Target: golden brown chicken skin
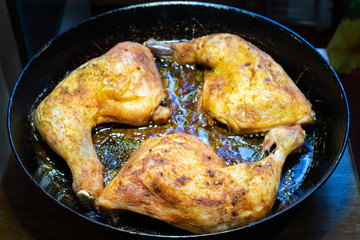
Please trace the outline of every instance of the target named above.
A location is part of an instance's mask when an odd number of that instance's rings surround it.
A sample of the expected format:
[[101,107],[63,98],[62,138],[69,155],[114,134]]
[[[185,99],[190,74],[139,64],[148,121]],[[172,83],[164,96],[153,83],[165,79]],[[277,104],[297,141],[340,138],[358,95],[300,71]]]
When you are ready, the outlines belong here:
[[312,123],[313,119],[312,107],[310,103],[286,73],[281,66],[274,61],[270,56],[249,42],[238,36],[231,34],[212,34],[185,42],[173,43],[169,45],[170,49],[160,42],[151,40],[146,43],[153,51],[159,54],[173,55],[173,59],[180,65],[189,64],[201,64],[207,67],[204,76],[204,83],[200,99],[199,106],[205,113],[228,126],[237,134],[248,134],[266,132],[274,127],[285,125]]
[[103,167],[97,156],[92,144],[91,133],[92,128],[98,124],[108,122],[116,122],[138,126],[146,125],[151,121],[158,123],[166,122],[170,115],[170,111],[159,105],[164,95],[162,84],[151,53],[149,49],[140,44],[129,42],[121,42],[103,55],[87,62],[72,72],[62,81],[56,87],[39,105],[35,113],[35,125],[42,137],[54,151],[64,158],[70,168],[73,178],[73,189],[80,199],[85,200],[93,199],[100,195],[103,189]]
[[95,205],[100,211],[117,209],[125,209],[156,218],[183,229],[198,234],[223,231],[245,225],[265,217],[270,211],[273,206],[279,189],[281,170],[285,160],[289,153],[302,146],[304,139],[304,133],[299,125],[272,129],[266,136],[264,142],[264,149],[269,149],[275,142],[277,147],[269,156],[258,162],[241,163],[236,165],[227,166],[221,158],[214,152],[212,148],[196,137],[188,134],[178,133],[166,136],[150,138],[142,143],[138,150],[122,168],[112,181],[106,186],[102,194],[95,201]]

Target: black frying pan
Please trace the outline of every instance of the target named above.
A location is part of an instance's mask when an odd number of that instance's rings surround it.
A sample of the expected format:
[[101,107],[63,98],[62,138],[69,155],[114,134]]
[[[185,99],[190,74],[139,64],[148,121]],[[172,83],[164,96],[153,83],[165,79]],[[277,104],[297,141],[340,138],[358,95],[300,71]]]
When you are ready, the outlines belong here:
[[[16,156],[28,175],[49,197],[63,206],[66,211],[71,211],[87,220],[119,231],[119,235],[125,238],[136,235],[137,238],[158,237],[170,238],[193,237],[190,233],[177,229],[159,221],[129,213],[119,228],[110,226],[100,217],[90,210],[81,206],[73,195],[71,188],[71,176],[69,170],[63,161],[43,145],[39,146],[39,141],[34,134],[30,115],[41,99],[45,97],[67,73],[92,58],[99,56],[120,41],[130,41],[143,42],[150,38],[156,38],[160,40],[181,39],[190,39],[204,35],[219,32],[228,32],[237,34],[253,43],[273,57],[296,82],[312,103],[317,117],[316,123],[313,127],[314,139],[310,143],[313,147],[311,154],[312,161],[305,177],[299,185],[286,206],[275,208],[270,216],[252,225],[254,227],[283,213],[304,200],[324,183],[338,165],[344,151],[349,129],[349,114],[346,96],[339,80],[333,70],[311,45],[298,35],[273,21],[252,13],[235,8],[214,4],[190,2],[160,2],[133,6],[112,11],[87,20],[51,41],[29,62],[15,85],[9,104],[8,117],[8,129],[11,143]],[[246,227],[211,235],[214,239],[225,238],[237,234]],[[57,171],[52,174],[44,171],[40,166],[45,156]],[[210,235],[198,235],[194,237],[210,237]],[[61,187],[53,183],[61,181]],[[63,198],[67,194],[71,197]]]

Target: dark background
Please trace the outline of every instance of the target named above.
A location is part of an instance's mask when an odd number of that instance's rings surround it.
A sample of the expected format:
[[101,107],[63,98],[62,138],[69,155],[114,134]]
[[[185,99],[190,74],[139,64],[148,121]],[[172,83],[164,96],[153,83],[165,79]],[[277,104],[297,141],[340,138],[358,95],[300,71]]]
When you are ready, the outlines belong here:
[[[15,35],[19,48],[22,61],[24,64],[47,42],[60,33],[75,25],[86,18],[114,9],[134,4],[154,1],[128,0],[32,0],[6,0],[8,6]],[[251,11],[270,18],[288,27],[303,37],[316,47],[323,48],[327,45],[337,26],[341,20],[349,3],[349,0],[303,0],[301,1],[295,0],[211,0],[207,2],[213,2],[240,8]]]

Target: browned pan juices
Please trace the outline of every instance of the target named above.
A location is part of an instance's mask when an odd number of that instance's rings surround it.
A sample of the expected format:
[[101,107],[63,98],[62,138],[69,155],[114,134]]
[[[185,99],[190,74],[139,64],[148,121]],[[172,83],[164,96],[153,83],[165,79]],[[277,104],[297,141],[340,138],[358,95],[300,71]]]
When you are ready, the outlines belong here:
[[[200,111],[197,105],[199,101],[203,83],[203,76],[204,70],[202,66],[188,65],[180,66],[169,59],[165,58],[156,58],[156,63],[164,86],[166,97],[162,103],[171,108],[172,115],[168,122],[163,125],[151,125],[139,128],[135,128],[116,124],[107,124],[99,126],[93,129],[93,143],[99,157],[103,163],[106,169],[104,181],[105,185],[113,178],[120,168],[129,158],[134,153],[141,142],[151,137],[160,136],[177,132],[183,132],[198,136],[202,140],[210,145],[229,165],[244,162],[261,160],[270,153],[261,151],[262,136],[239,136],[235,135],[224,125],[214,121]],[[307,129],[307,138],[305,143],[300,151],[289,156],[283,172],[277,206],[274,207],[279,209],[293,201],[295,197],[294,193],[300,185],[311,165],[312,160],[313,142],[313,133],[311,129]]]
[[[166,58],[155,58],[156,62],[163,84],[166,96],[162,103],[171,109],[172,115],[168,122],[162,125],[151,125],[137,128],[120,124],[105,124],[95,127],[92,132],[93,143],[99,158],[105,167],[104,180],[104,186],[114,177],[121,167],[134,153],[142,141],[154,136],[160,136],[177,132],[184,132],[197,136],[212,147],[218,155],[222,157],[229,165],[251,161],[257,161],[266,157],[270,153],[261,151],[261,144],[264,136],[236,136],[226,126],[211,119],[200,111],[197,105],[199,100],[203,83],[204,70],[202,66],[194,65],[180,66]],[[64,161],[53,152],[49,148],[40,138],[32,123],[35,150],[39,164],[39,170],[35,175],[43,189],[58,189],[57,193],[51,192],[50,195],[55,195],[57,200],[87,217],[100,222],[106,222],[105,218],[99,215],[92,209],[82,207],[71,188],[71,174]],[[292,204],[298,199],[297,192],[312,165],[315,129],[311,126],[306,128],[307,135],[305,143],[299,152],[291,154],[286,161],[283,170],[278,198],[273,209],[273,213],[283,209]],[[134,226],[129,221],[129,216],[120,219],[119,227],[126,230],[162,235],[155,226],[153,230],[150,224],[146,228]],[[33,106],[34,110],[44,96],[40,96]]]

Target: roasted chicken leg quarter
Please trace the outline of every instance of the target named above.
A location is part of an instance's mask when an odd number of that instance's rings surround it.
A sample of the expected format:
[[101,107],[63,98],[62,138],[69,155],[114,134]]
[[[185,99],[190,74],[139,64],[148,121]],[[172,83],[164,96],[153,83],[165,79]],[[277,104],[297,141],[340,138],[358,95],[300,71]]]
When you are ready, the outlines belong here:
[[174,61],[181,65],[188,64],[201,64],[205,66],[204,83],[199,104],[200,109],[213,118],[227,125],[237,134],[249,134],[266,132],[275,127],[297,124],[313,123],[313,114],[310,103],[280,65],[270,56],[249,42],[238,36],[231,34],[213,34],[193,39],[192,41],[172,43],[167,45],[161,42],[150,40],[145,43],[156,54],[172,55]]
[[273,128],[266,136],[263,145],[263,149],[269,149],[275,142],[277,147],[269,156],[260,161],[227,166],[221,158],[214,152],[212,148],[194,136],[182,133],[177,133],[167,136],[150,138],[142,143],[137,151],[121,169],[112,181],[107,185],[102,193],[95,201],[96,208],[100,211],[119,209],[129,210],[152,217],[197,234],[223,231],[245,225],[265,217],[273,207],[279,188],[281,171],[285,160],[289,153],[302,146],[304,139],[304,134],[300,125]]
[[166,108],[159,105],[164,97],[163,87],[152,55],[149,49],[140,44],[129,42],[121,42],[103,55],[87,62],[72,72],[63,80],[54,89],[40,104],[36,110],[34,120],[36,128],[48,145],[66,161],[71,171],[73,178],[73,189],[80,199],[85,200],[93,199],[100,195],[103,189],[103,167],[97,156],[92,144],[91,131],[95,125],[107,122],[116,122],[138,126],[146,125],[151,121],[162,123],[170,117],[170,111]]

